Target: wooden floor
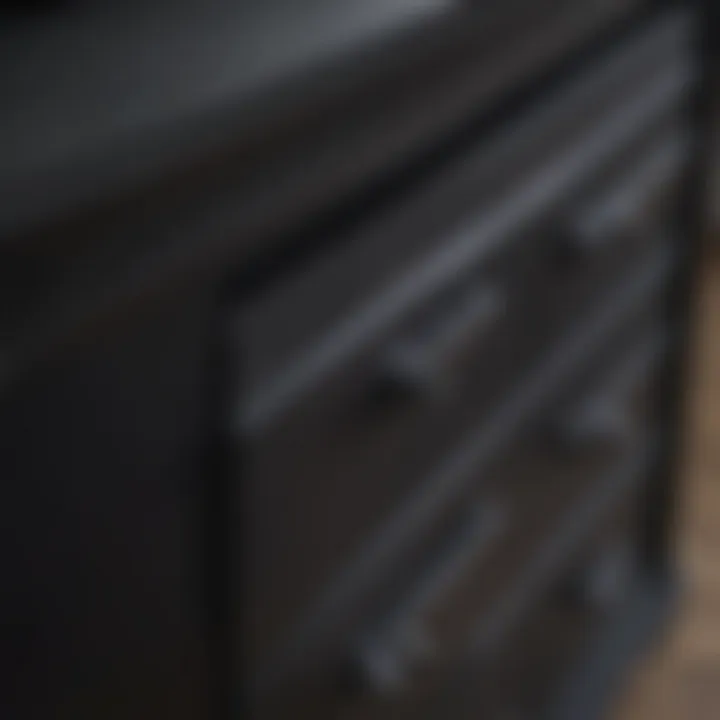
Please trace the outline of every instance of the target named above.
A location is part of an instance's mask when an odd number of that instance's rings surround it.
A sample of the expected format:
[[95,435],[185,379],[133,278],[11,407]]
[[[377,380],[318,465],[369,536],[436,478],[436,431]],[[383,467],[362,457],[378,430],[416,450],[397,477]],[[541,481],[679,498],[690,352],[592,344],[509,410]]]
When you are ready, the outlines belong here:
[[639,669],[631,681],[615,715],[617,720],[720,720],[720,262],[716,260],[706,272],[701,291],[700,315],[692,377],[693,389],[690,400],[690,422],[687,428],[684,505],[681,518],[682,535],[681,556],[685,585],[682,607],[678,620],[664,641]]

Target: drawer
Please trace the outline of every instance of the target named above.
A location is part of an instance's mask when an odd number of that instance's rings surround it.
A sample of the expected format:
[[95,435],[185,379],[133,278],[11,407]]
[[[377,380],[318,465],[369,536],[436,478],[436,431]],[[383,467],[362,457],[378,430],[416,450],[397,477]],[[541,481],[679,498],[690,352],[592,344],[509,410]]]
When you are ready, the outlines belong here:
[[548,252],[533,266],[532,287],[527,290],[538,298],[533,304],[537,321],[543,326],[547,342],[551,343],[571,323],[578,320],[604,296],[615,279],[629,267],[642,264],[642,257],[671,232],[678,220],[681,181],[689,159],[688,130],[685,123],[675,117],[624,155],[588,189],[567,203],[565,213],[544,237]]
[[575,565],[548,585],[547,592],[535,598],[533,606],[515,628],[513,633],[491,657],[470,656],[462,662],[435,707],[450,706],[458,709],[452,715],[458,719],[484,717],[529,720],[540,717],[555,718],[568,692],[574,697],[578,678],[584,678],[583,666],[587,663],[591,651],[637,601],[637,596],[647,584],[647,576],[637,561],[638,511],[642,495],[635,487],[630,491],[590,534],[590,540],[577,549]]
[[[323,394],[304,404],[285,422],[263,436],[239,443],[245,488],[245,524],[250,534],[253,557],[250,561],[255,609],[251,630],[259,652],[281,636],[293,614],[308,608],[316,594],[351,557],[416,490],[418,478],[454,444],[459,430],[498,403],[505,388],[512,384],[539,340],[539,330],[529,333],[524,323],[530,308],[523,294],[509,292],[507,286],[521,286],[532,259],[529,255],[523,263],[507,261],[486,266],[484,273],[469,277],[427,313],[419,314],[394,334],[368,349],[326,385]],[[294,546],[302,551],[301,557],[288,555]]]
[[[613,511],[591,543],[591,547],[606,547],[605,561],[595,565],[595,577],[605,576],[600,582],[596,579],[593,601],[588,602],[587,589],[579,585],[580,572],[566,573],[536,604],[515,630],[514,636],[495,653],[490,661],[470,658],[458,669],[436,707],[453,707],[453,718],[460,720],[481,717],[523,720],[556,717],[555,709],[588,658],[588,650],[617,620],[636,599],[638,589],[642,587],[643,577],[623,561],[617,562],[618,552],[625,558],[629,557],[622,544],[623,539],[633,540],[629,524],[637,511],[637,495],[631,494],[630,498]],[[629,572],[616,570],[623,565]],[[605,570],[597,572],[604,564]],[[442,717],[440,709],[436,717]]]
[[[437,288],[431,299],[408,312],[345,360],[334,372],[326,374],[320,386],[265,427],[246,426],[239,440],[248,493],[243,504],[251,511],[244,523],[249,530],[250,546],[259,549],[247,563],[253,567],[254,613],[248,648],[256,648],[259,656],[280,642],[287,629],[313,602],[317,594],[371,537],[379,533],[387,520],[416,490],[419,479],[456,445],[458,438],[470,427],[492,416],[506,395],[564,332],[608,292],[608,284],[624,266],[641,263],[646,228],[624,230],[621,221],[634,222],[658,186],[656,168],[661,165],[670,183],[682,151],[682,132],[675,121],[660,126],[629,164],[645,171],[632,181],[633,191],[641,180],[647,185],[633,195],[630,214],[618,213],[617,224],[606,231],[620,237],[595,249],[593,258],[568,267],[554,252],[554,241],[565,229],[537,228],[538,236],[521,238],[521,246],[502,245],[477,263],[453,270],[452,280]],[[398,289],[399,296],[433,274],[437,265],[422,268],[416,282]],[[342,328],[330,338],[329,353],[349,339]],[[624,175],[605,180],[612,190],[629,182]],[[600,186],[598,205],[610,190]],[[355,318],[363,330],[367,318]],[[290,550],[302,547],[300,559]]]
[[[599,573],[605,572],[611,562],[612,540],[627,526],[637,505],[633,503],[646,484],[655,452],[657,428],[646,400],[665,350],[663,336],[656,327],[634,327],[632,332],[641,338],[631,344],[629,335],[599,362],[571,393],[572,403],[560,405],[534,425],[510,452],[488,467],[482,480],[483,492],[507,497],[514,510],[516,533],[508,542],[501,561],[493,564],[493,573],[482,570],[461,595],[466,618],[474,614],[477,620],[470,632],[466,624],[458,633],[458,646],[468,641],[471,654],[490,657],[523,618],[565,575],[576,574],[589,586],[595,580],[599,606],[602,602]],[[448,616],[461,624],[462,608],[448,607]]]
[[[314,718],[357,718],[442,717],[446,690],[459,664],[469,655],[496,653],[506,633],[570,571],[581,554],[589,555],[594,536],[611,525],[627,498],[642,484],[652,433],[644,430],[629,447],[625,437],[603,428],[581,437],[573,435],[569,442],[556,442],[556,431],[564,433],[565,403],[561,403],[520,437],[510,451],[479,473],[474,488],[435,535],[423,558],[399,568],[391,590],[373,614],[357,625],[325,667],[325,681],[307,681],[281,701],[290,705],[284,710],[276,706],[268,717],[282,717],[300,702]],[[613,349],[612,362],[593,369],[589,392],[585,382],[573,390],[578,414],[599,395],[616,397],[632,413],[650,367],[662,350],[657,333],[648,331],[636,347]],[[439,715],[427,714],[433,706]]]
[[[568,272],[550,250],[565,220],[570,183],[586,178],[589,163],[607,169],[633,139],[647,157],[633,162],[632,166],[670,165],[682,154],[681,131],[677,129],[677,115],[688,77],[683,62],[673,61],[651,71],[652,81],[632,98],[612,108],[599,127],[581,133],[581,141],[540,170],[527,187],[512,188],[504,203],[466,228],[322,339],[271,388],[243,394],[235,424],[248,494],[244,500],[250,545],[259,550],[248,560],[254,579],[253,620],[248,649],[258,657],[279,644],[290,626],[312,605],[315,596],[416,489],[420,478],[455,446],[459,434],[493,413],[502,399],[533,366],[567,322],[565,308],[582,309],[597,297],[587,294],[598,282],[589,282],[615,269],[632,255],[633,242],[617,242],[609,251],[605,246],[585,272]],[[245,387],[252,383],[253,349],[263,344],[251,327],[261,317],[266,328],[287,326],[287,318],[259,313],[241,337],[242,368],[251,367]],[[537,223],[531,231],[514,227],[519,216]],[[632,198],[631,216],[638,213],[647,193]],[[303,547],[300,560],[291,549]],[[543,216],[554,203],[554,214]]]
[[[418,434],[404,430],[408,415],[398,417],[396,435],[406,432],[407,449],[417,459],[407,474],[380,474],[362,463],[371,451],[387,466],[401,468],[397,453],[385,454],[380,440],[376,451],[370,440],[374,431],[382,441],[388,429],[374,420],[366,430],[361,423],[351,446],[338,430],[342,416],[337,416],[313,442],[318,461],[300,464],[310,439],[291,452],[292,444],[269,446],[263,453],[251,447],[242,452],[245,495],[238,526],[247,528],[246,545],[252,552],[246,567],[247,607],[244,646],[250,656],[249,665],[258,668],[273,655],[281,668],[293,667],[300,657],[307,668],[312,665],[311,656],[329,653],[328,645],[340,644],[353,623],[387,595],[389,585],[403,582],[397,567],[411,570],[416,557],[421,561],[449,518],[467,501],[466,491],[477,483],[478,473],[513,440],[519,429],[560,393],[562,389],[626,324],[655,321],[660,311],[655,304],[667,273],[667,253],[652,253],[638,269],[634,267],[611,288],[609,299],[568,330],[565,338],[501,402],[496,412],[487,414],[473,403],[419,403],[419,408],[438,428],[432,445],[417,441]],[[261,459],[267,469],[287,462],[286,471],[262,472]],[[405,413],[419,412],[411,404]]]
[[[504,532],[495,544],[492,555],[454,586],[453,598],[448,598],[434,623],[442,628],[443,647],[450,656],[462,655],[469,642],[471,650],[491,654],[524,614],[578,559],[606,524],[605,516],[611,514],[642,486],[654,435],[651,421],[638,406],[649,371],[662,352],[657,335],[648,332],[637,346],[614,351],[607,367],[594,367],[590,385],[572,389],[576,396],[570,422],[561,406],[542,417],[522,434],[506,453],[477,473],[475,501],[482,507],[488,506],[505,519]],[[597,407],[618,407],[616,415],[588,410]],[[624,422],[599,418],[622,417]],[[465,501],[472,505],[471,492]],[[587,415],[598,418],[590,422]]]
[[[338,656],[322,678],[308,679],[255,709],[260,720],[282,720],[293,717],[300,706],[308,713],[304,717],[331,720],[396,720],[400,718],[445,718],[452,707],[453,717],[476,716],[478,712],[520,711],[546,704],[588,637],[588,631],[603,621],[634,588],[634,578],[628,578],[622,596],[609,605],[606,597],[578,598],[578,578],[582,578],[578,555],[587,566],[606,547],[614,549],[607,539],[624,528],[648,465],[642,453],[619,462],[587,462],[582,492],[575,492],[547,521],[541,535],[537,522],[531,531],[519,524],[527,514],[508,516],[490,496],[455,520],[443,546],[438,546],[413,581],[403,587],[397,602],[373,622],[367,623],[346,654]],[[501,599],[511,601],[522,591],[538,562],[537,554],[545,557],[543,582],[536,582],[521,611],[512,618],[512,626],[498,625]],[[487,616],[493,611],[492,627],[499,628],[487,645],[479,640],[489,638]],[[583,521],[573,522],[573,514],[579,513]],[[525,476],[526,483],[544,479]]]
[[[368,542],[418,489],[428,471],[454,449],[465,432],[485,420],[489,422],[508,394],[556,339],[550,339],[534,305],[543,299],[519,293],[498,298],[502,290],[481,278],[447,301],[437,314],[398,336],[352,367],[330,387],[331,392],[304,408],[297,422],[241,447],[247,517],[243,521],[254,556],[247,562],[252,573],[253,621],[250,636],[259,655],[279,640],[282,635],[332,579]],[[524,259],[530,267],[518,264],[498,267],[496,276],[526,274],[538,263],[530,253]]]
[[238,421],[243,429],[256,432],[274,423],[285,411],[320,389],[326,377],[405,317],[446,288],[465,267],[480,264],[503,245],[520,245],[523,238],[591,183],[603,171],[638,145],[671,115],[684,114],[683,100],[690,76],[688,23],[673,15],[557,87],[544,101],[523,109],[518,120],[509,121],[434,167],[427,179],[416,183],[329,246],[320,257],[246,302],[238,316],[238,330],[243,348],[247,395]]

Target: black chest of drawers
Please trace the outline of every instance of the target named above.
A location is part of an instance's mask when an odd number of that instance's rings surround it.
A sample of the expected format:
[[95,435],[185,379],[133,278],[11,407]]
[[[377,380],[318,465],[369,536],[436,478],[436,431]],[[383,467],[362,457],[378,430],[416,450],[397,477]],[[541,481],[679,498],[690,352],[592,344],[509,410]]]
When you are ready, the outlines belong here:
[[702,177],[703,8],[700,3],[514,1],[498,5],[397,0],[388,3],[316,2],[302,12],[287,2],[249,9],[185,2],[175,8],[99,5],[24,20],[7,37],[0,93],[12,111],[2,123],[2,359],[0,516],[7,580],[2,698],[9,718],[207,718],[242,714],[255,718],[588,718],[670,611],[676,582],[673,558],[679,412],[700,210],[693,191]]

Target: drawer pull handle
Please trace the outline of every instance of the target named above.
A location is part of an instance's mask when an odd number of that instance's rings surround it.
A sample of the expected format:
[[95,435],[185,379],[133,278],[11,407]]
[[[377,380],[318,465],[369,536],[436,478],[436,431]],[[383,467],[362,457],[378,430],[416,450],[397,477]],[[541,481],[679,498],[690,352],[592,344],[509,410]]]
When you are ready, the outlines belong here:
[[421,331],[395,341],[385,353],[381,362],[381,383],[384,388],[410,395],[433,394],[446,389],[453,374],[453,369],[468,346],[489,332],[503,315],[506,305],[506,293],[494,286],[484,286],[466,291],[453,305],[452,309],[431,320]]
[[393,611],[383,618],[381,622],[361,640],[352,662],[355,677],[364,691],[380,695],[392,694],[403,687],[416,666],[438,656],[429,627],[431,613],[454,588],[490,549],[507,524],[502,507],[483,505],[470,511],[470,516],[430,568]]
[[602,249],[614,241],[633,231],[635,224],[641,221],[644,209],[666,188],[670,186],[681,170],[684,159],[687,155],[687,140],[683,134],[665,141],[638,165],[633,172],[609,189],[601,198],[586,205],[571,220],[566,235],[573,251],[583,254]]
[[[681,107],[695,77],[693,67],[683,62],[655,79],[631,102],[620,104],[593,133],[570,145],[509,192],[489,212],[482,212],[430,254],[405,270],[398,279],[360,308],[334,331],[330,332],[267,386],[259,388],[237,404],[236,414],[232,420],[234,431],[244,435],[259,434],[321,382],[327,373],[332,372],[351,357],[368,342],[392,327],[416,307],[441,292],[469,267],[476,267],[522,232],[588,177],[666,114]],[[390,379],[417,388],[416,370],[392,369]],[[506,142],[516,142],[513,131]]]
[[625,443],[635,437],[638,429],[632,406],[632,400],[655,364],[661,357],[666,345],[665,333],[659,333],[650,338],[646,338],[624,360],[604,382],[599,390],[583,400],[566,413],[560,423],[560,436],[573,445],[607,441]]
[[629,411],[618,398],[605,398],[582,406],[580,410],[563,429],[564,438],[574,444],[584,444],[600,441],[624,442],[634,435],[634,426],[633,419]]
[[578,574],[573,577],[569,589],[570,597],[574,603],[599,610],[610,610],[622,601],[632,580],[635,567],[635,559],[632,545],[628,539],[622,538],[611,543],[601,549]]

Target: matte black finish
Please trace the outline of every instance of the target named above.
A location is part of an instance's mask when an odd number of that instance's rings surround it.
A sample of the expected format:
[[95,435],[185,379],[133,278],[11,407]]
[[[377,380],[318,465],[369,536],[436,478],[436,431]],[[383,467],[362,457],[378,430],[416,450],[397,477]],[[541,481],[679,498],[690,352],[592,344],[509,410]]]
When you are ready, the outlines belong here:
[[712,42],[696,43],[708,12],[701,2],[510,0],[502,3],[413,0],[234,3],[107,1],[3,16],[0,95],[5,112],[0,125],[0,532],[3,562],[0,716],[22,720],[250,717],[254,720],[397,720],[525,717],[578,720],[606,702],[616,677],[664,619],[673,593],[678,433],[694,271],[699,245]]

